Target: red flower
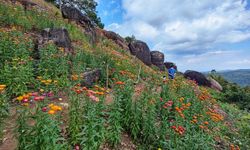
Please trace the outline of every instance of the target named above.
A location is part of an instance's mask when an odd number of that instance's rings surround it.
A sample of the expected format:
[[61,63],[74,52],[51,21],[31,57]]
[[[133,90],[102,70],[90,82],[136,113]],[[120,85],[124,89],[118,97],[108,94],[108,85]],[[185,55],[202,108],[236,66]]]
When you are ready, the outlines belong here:
[[171,101],[166,102],[163,107],[164,108],[166,109],[167,108],[172,106],[173,105],[173,101],[169,100]]
[[77,95],[78,94],[81,94],[82,91],[80,90],[76,90]]

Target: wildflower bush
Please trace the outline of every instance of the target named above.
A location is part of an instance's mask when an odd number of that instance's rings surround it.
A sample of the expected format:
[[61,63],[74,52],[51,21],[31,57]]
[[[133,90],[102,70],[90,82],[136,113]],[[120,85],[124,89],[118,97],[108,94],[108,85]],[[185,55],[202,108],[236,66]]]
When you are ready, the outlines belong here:
[[49,44],[40,50],[39,49],[39,54],[40,58],[37,67],[38,65],[38,72],[37,74],[39,75],[38,80],[39,80],[41,84],[41,88],[45,88],[50,91],[53,90],[59,90],[58,88],[67,86],[68,82],[69,72],[70,70],[68,62],[69,62],[69,55],[67,54],[63,51],[59,49],[53,44]]
[[64,138],[60,135],[60,122],[58,118],[58,116],[51,116],[52,113],[45,113],[41,110],[41,106],[39,104],[36,109],[30,110],[30,108],[24,108],[20,113],[20,115],[18,119],[18,138],[19,144],[18,148],[21,149],[25,149],[36,150],[39,146],[39,149],[49,149],[54,148],[52,149],[59,150],[64,149],[68,146],[67,145]]
[[32,40],[27,36],[13,28],[12,30],[8,31],[7,29],[3,29],[3,32],[0,33],[0,47],[1,45],[0,54],[1,54],[0,59],[0,70],[1,75],[0,78],[0,82],[6,84],[8,88],[6,90],[11,91],[12,95],[18,95],[20,94],[28,91],[28,87],[34,79],[33,76],[33,64],[31,56],[33,45]]

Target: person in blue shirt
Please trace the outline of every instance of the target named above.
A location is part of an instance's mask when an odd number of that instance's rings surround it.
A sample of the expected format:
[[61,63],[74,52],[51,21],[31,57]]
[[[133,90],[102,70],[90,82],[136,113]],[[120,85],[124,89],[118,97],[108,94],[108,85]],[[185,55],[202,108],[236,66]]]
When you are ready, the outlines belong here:
[[172,66],[168,69],[168,73],[169,79],[174,79],[175,77],[176,70],[175,70],[173,66]]

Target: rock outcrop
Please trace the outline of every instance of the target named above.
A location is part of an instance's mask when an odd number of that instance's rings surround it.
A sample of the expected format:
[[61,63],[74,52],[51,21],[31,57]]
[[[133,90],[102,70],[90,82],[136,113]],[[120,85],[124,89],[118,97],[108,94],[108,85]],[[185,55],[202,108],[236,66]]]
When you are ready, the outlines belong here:
[[217,81],[210,77],[206,78],[210,81],[211,85],[210,87],[216,90],[221,92],[223,89],[222,87]]
[[152,64],[156,66],[162,71],[166,70],[165,69],[164,62],[164,54],[158,51],[152,51],[150,52],[151,56],[151,60]]
[[90,87],[94,85],[93,84],[99,80],[101,76],[101,69],[96,69],[88,71],[87,71],[83,73],[83,81],[81,83],[82,86]]
[[195,80],[199,86],[200,85],[210,87],[211,87],[211,84],[209,80],[201,73],[196,71],[191,71],[189,70],[184,73],[184,77],[191,80]]
[[176,71],[178,69],[176,65],[174,64],[176,63],[170,62],[165,62],[164,64],[167,69],[171,68],[173,66]]
[[128,50],[129,50],[128,44],[127,43],[124,38],[123,38],[118,34],[114,32],[110,31],[103,30],[103,32],[102,30],[104,36],[113,41],[123,49]]
[[90,36],[90,42],[92,45],[97,42],[97,37],[95,29],[96,26],[87,15],[83,13],[79,10],[76,8],[71,6],[63,5],[61,11],[62,9],[62,14],[64,18],[66,18],[70,20],[72,20],[80,24],[84,29],[86,34]]
[[63,5],[61,10],[62,12],[63,17],[77,22],[86,27],[94,27],[94,25],[91,21],[89,17],[85,14],[84,14],[79,10],[76,8],[71,6]]
[[134,55],[139,59],[145,64],[150,66],[152,64],[151,59],[150,49],[149,49],[148,45],[144,42],[138,40],[136,41],[135,41],[129,44],[129,48],[132,55]]
[[72,49],[71,41],[69,35],[68,31],[66,29],[62,28],[56,28],[52,29],[48,28],[42,31],[41,36],[38,42],[38,48],[39,48],[44,44],[50,41],[53,41],[58,47],[62,47],[67,51],[71,51]]

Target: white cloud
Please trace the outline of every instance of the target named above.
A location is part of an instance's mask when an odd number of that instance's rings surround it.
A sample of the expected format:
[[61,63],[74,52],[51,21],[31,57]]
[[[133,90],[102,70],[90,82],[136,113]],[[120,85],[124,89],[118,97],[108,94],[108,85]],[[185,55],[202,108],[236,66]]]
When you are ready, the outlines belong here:
[[218,70],[237,69],[241,68],[244,69],[249,68],[250,64],[250,56],[246,55],[244,51],[230,50],[232,51],[221,50],[217,50],[219,51],[209,51],[201,54],[195,55],[197,54],[183,55],[167,55],[167,58],[175,61],[178,67],[181,71],[184,71],[190,69],[192,70],[207,71],[214,69]]
[[218,43],[224,43],[231,42],[229,43],[239,42],[250,38],[250,31],[248,30],[250,26],[250,11],[246,9],[247,1],[241,0],[168,0],[170,1],[162,0],[123,0],[123,8],[125,12],[124,17],[124,22],[115,28],[111,25],[107,26],[107,29],[113,30],[119,33],[123,36],[134,34],[137,38],[153,44],[152,48],[162,50],[184,50],[207,49]]

